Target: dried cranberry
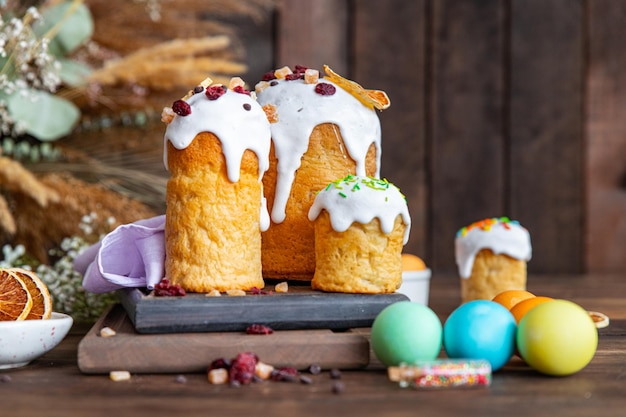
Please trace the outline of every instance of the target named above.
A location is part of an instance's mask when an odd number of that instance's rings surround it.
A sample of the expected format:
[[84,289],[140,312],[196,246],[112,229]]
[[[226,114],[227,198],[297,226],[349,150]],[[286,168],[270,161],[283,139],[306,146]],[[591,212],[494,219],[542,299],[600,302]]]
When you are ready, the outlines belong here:
[[248,352],[240,353],[232,360],[230,369],[229,370],[229,381],[232,383],[248,384],[252,381],[255,374],[255,369],[258,358],[255,354]]
[[315,87],[315,91],[316,93],[321,95],[326,96],[334,95],[336,91],[336,88],[332,85],[328,83],[317,83]]
[[186,294],[185,290],[178,284],[171,284],[168,279],[164,278],[159,283],[155,285],[154,290],[154,296],[185,296]]
[[287,81],[291,81],[305,78],[303,73],[291,73],[293,74],[288,74],[285,76],[285,80]]
[[274,71],[267,71],[262,77],[262,81],[270,81],[276,79],[276,77]]
[[248,326],[246,330],[246,334],[265,335],[271,334],[274,332],[272,328],[268,326],[260,324],[253,324],[249,326]]
[[295,65],[294,72],[294,73],[299,74],[304,74],[304,72],[309,68],[301,65]]
[[251,95],[250,91],[246,89],[241,86],[237,86],[233,88],[233,91],[237,93],[249,95],[249,96]]
[[267,291],[260,289],[257,287],[255,286],[250,289],[250,293],[253,295],[267,295],[268,293]]
[[226,93],[227,89],[225,86],[221,85],[216,85],[214,86],[208,87],[206,90],[206,95],[209,100],[216,100],[224,94]]
[[220,358],[215,360],[209,365],[207,372],[209,372],[214,369],[229,369],[231,366],[231,361],[228,359],[224,358]]
[[299,374],[298,370],[292,367],[282,367],[284,368],[279,368],[272,371],[271,378],[273,381],[286,382],[294,382],[298,380]]
[[191,107],[186,101],[182,100],[177,100],[172,104],[172,109],[177,115],[182,116],[186,116],[190,114],[191,114]]

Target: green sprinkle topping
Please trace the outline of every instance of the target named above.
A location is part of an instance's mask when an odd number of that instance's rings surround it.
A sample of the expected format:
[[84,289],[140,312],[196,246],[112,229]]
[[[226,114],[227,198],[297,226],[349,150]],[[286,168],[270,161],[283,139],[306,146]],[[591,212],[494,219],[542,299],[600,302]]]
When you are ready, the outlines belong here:
[[342,193],[344,192],[339,192],[339,195],[344,198],[347,198],[346,194]]

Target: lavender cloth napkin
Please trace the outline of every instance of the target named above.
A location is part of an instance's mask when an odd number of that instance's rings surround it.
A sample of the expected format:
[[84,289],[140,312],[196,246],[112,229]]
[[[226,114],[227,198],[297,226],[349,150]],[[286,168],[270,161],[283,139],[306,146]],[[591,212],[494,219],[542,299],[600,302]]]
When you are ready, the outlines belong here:
[[103,293],[127,287],[145,287],[152,289],[164,276],[165,247],[164,238],[165,214],[155,217],[120,226],[108,234],[98,243],[90,247],[77,256],[74,262],[74,269],[83,274],[83,286],[85,290],[96,293]]

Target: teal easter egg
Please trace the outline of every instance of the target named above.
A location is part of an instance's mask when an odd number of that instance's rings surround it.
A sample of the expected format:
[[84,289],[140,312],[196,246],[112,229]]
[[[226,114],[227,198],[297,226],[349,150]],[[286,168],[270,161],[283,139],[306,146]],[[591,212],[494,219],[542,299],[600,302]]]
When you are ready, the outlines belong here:
[[494,371],[505,365],[514,353],[517,326],[514,318],[510,311],[496,302],[484,300],[474,300],[461,305],[455,309],[445,322],[443,340],[445,351],[450,358],[481,359],[489,361]]
[[592,359],[596,352],[598,341],[598,334],[594,323],[586,310],[571,301],[563,300],[554,300],[537,306],[530,310],[520,321],[517,333],[517,344],[518,350],[523,359],[534,369],[544,374],[556,376],[564,376],[573,374],[584,368]]
[[408,301],[401,301],[385,307],[376,317],[371,327],[371,345],[376,356],[385,366],[396,366],[402,363],[413,363],[418,361],[435,359],[440,352],[442,344],[442,324],[437,315],[428,306]]

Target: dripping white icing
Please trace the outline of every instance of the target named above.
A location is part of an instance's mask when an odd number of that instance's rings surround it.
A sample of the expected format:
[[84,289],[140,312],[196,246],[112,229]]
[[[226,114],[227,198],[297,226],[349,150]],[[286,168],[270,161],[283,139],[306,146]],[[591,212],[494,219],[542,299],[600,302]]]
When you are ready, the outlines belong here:
[[386,181],[369,177],[355,176],[349,176],[345,178],[331,183],[324,189],[318,193],[308,213],[309,220],[313,221],[318,217],[322,210],[326,210],[329,214],[332,227],[336,232],[343,232],[349,228],[351,224],[355,222],[363,224],[367,224],[375,218],[379,219],[382,232],[388,234],[392,232],[396,218],[400,215],[405,225],[403,244],[408,242],[411,223],[409,212],[405,197],[396,186]]
[[465,279],[470,277],[476,255],[481,249],[490,249],[495,255],[504,254],[516,259],[527,261],[531,260],[532,252],[529,232],[516,221],[507,221],[503,222],[495,218],[482,221],[490,223],[486,228],[477,226],[473,227],[470,226],[459,231],[455,239],[455,256],[460,276]]
[[296,172],[300,165],[302,157],[308,148],[309,138],[315,126],[325,123],[333,123],[338,126],[348,153],[356,164],[356,175],[366,176],[365,166],[366,154],[371,144],[375,143],[376,153],[376,178],[380,175],[379,171],[381,154],[381,130],[379,118],[374,110],[365,106],[349,93],[327,79],[319,79],[320,83],[334,84],[336,90],[335,94],[323,96],[314,92],[316,83],[308,84],[301,80],[287,81],[283,79],[271,81],[276,85],[268,86],[258,93],[258,100],[261,105],[272,104],[276,107],[278,121],[271,124],[272,140],[274,144],[277,160],[277,180],[275,197],[271,215],[272,222],[281,223],[286,217],[285,211]]
[[[228,179],[232,182],[238,182],[240,175],[241,160],[245,151],[249,149],[256,154],[259,166],[259,182],[269,167],[269,152],[271,144],[271,133],[266,114],[256,100],[246,94],[238,93],[228,89],[225,94],[214,100],[209,100],[204,92],[196,94],[186,100],[191,107],[191,114],[184,116],[176,116],[167,126],[164,137],[164,164],[168,170],[167,151],[167,144],[168,140],[177,149],[181,150],[189,146],[198,133],[205,132],[211,132],[219,138],[226,162]],[[260,199],[260,211],[261,231],[269,229],[269,218],[265,198],[261,194]],[[243,107],[248,105],[250,110]]]

